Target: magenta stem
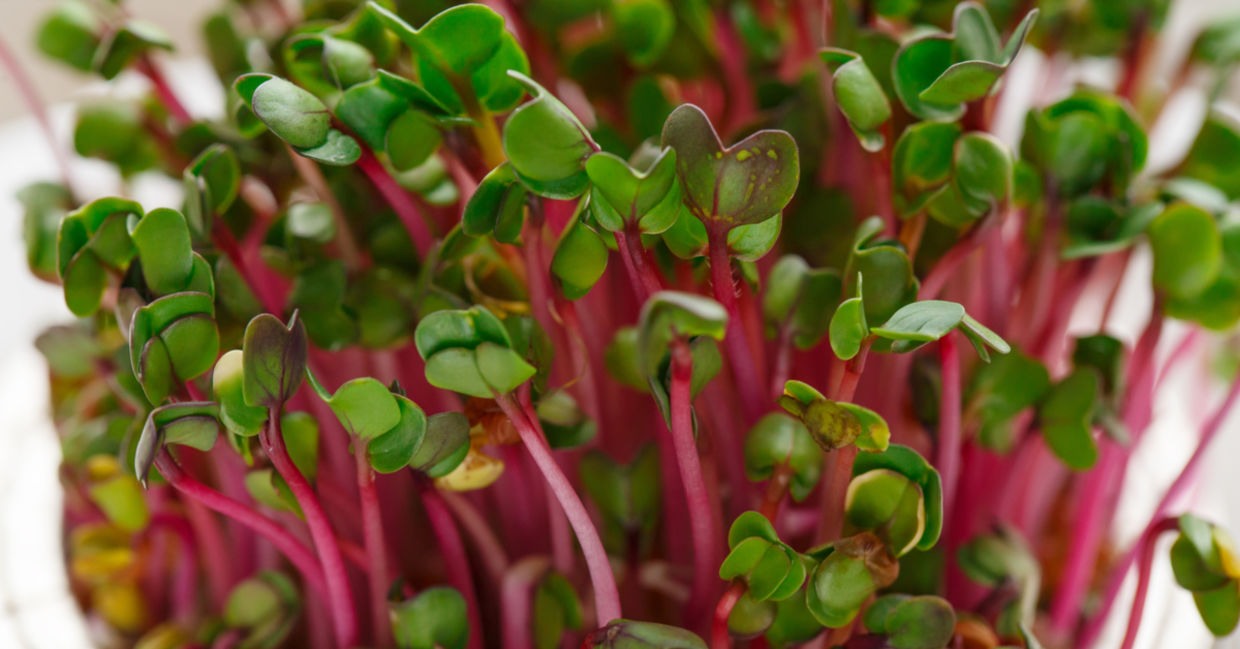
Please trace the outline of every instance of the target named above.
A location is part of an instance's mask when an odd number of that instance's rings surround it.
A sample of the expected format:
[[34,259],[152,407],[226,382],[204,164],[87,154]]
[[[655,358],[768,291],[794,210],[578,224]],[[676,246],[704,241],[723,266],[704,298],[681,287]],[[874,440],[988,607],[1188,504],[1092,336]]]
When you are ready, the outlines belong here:
[[357,162],[358,167],[362,170],[404,224],[412,239],[420,257],[425,258],[434,244],[434,239],[421,212],[407,192],[387,171],[375,156],[367,149],[363,148],[361,156]]
[[483,649],[482,625],[477,596],[463,543],[451,515],[440,496],[439,492],[428,484],[419,483],[421,499],[443,558],[449,582],[466,598],[467,614],[471,629],[467,643],[467,649]]
[[369,574],[369,590],[373,639],[377,646],[384,647],[391,644],[391,627],[387,607],[387,594],[390,578],[379,499],[375,483],[375,474],[368,461],[367,452],[369,441],[354,437],[354,448],[361,513],[363,537]]
[[1157,537],[1163,533],[1177,529],[1179,520],[1170,517],[1161,519],[1154,524],[1144,533],[1140,543],[1141,547],[1137,586],[1121,649],[1132,649],[1142,620],[1142,615],[1148,590]]
[[192,499],[185,502],[186,516],[197,537],[201,539],[201,556],[212,603],[216,610],[222,610],[227,600],[229,592],[234,582],[229,557],[226,551],[228,544],[218,522],[214,517],[212,512],[201,503]]
[[496,402],[510,419],[517,430],[523,443],[554,493],[565,513],[582,549],[593,586],[595,596],[596,618],[600,626],[621,617],[621,609],[619,596],[609,559],[596,529],[578,495],[551,455],[536,420],[531,422],[510,394],[496,395]]
[[691,385],[692,363],[687,344],[678,340],[672,343],[671,383],[669,400],[670,404],[671,436],[687,505],[694,558],[694,573],[688,607],[689,619],[695,619],[710,596],[712,588],[717,578],[715,568],[717,563],[713,536],[712,505],[703,475],[701,462],[693,430]]
[[[1232,380],[1227,393],[1222,402],[1205,423],[1193,454],[1155,507],[1147,532],[1157,524],[1192,481],[1213,440],[1222,429],[1222,424],[1240,396],[1240,374]],[[1117,563],[1107,583],[1102,606],[1087,625],[1082,635],[1082,646],[1088,647],[1093,643],[1110,613],[1126,575],[1136,561],[1140,544],[1128,550]],[[1167,361],[1163,374],[1181,357],[1185,350],[1191,349],[1196,339],[1194,330],[1185,338]]]
[[732,372],[737,383],[742,406],[747,422],[754,422],[763,412],[761,379],[758,375],[746,338],[736,296],[732,270],[725,235],[708,229],[708,248],[713,291],[715,298],[725,309],[729,315],[724,342]]
[[155,466],[163,477],[180,493],[229,518],[255,531],[266,539],[281,552],[302,573],[308,584],[313,590],[321,592],[325,585],[324,575],[317,559],[310,550],[290,533],[270,519],[244,504],[209,487],[188,475],[165,448],[160,451],[155,461]]
[[138,60],[138,69],[147,77],[160,100],[174,120],[183,127],[193,123],[193,118],[174,92],[156,63],[147,55]]
[[943,509],[947,517],[951,515],[960,472],[960,457],[962,441],[961,422],[961,370],[954,337],[955,333],[950,332],[939,341],[939,352],[942,382],[938,432],[938,468],[943,480]]
[[0,63],[9,73],[33,117],[36,119],[59,168],[64,186],[72,194],[73,188],[69,163],[64,149],[54,134],[47,108],[28,75],[2,38],[0,41]]
[[485,565],[489,576],[496,582],[501,581],[505,572],[508,568],[508,556],[504,546],[476,507],[465,497],[452,491],[438,494],[452,513],[470,541],[475,547],[475,551]]
[[653,294],[662,289],[662,285],[647,264],[640,243],[640,234],[636,232],[626,232],[616,231],[614,235],[627,276],[639,303],[643,303]]
[[310,484],[292,461],[285,446],[279,422],[279,408],[269,408],[268,426],[259,434],[260,442],[276,470],[286,482],[301,508],[312,539],[318,552],[326,583],[326,594],[334,622],[335,635],[339,649],[348,649],[356,645],[358,629],[353,596],[350,590],[344,564],[335,535],[320,503]]
[[534,637],[532,625],[532,607],[534,586],[546,573],[550,567],[546,558],[541,556],[532,556],[512,566],[503,577],[501,585],[501,609],[503,636],[503,649],[534,649]]

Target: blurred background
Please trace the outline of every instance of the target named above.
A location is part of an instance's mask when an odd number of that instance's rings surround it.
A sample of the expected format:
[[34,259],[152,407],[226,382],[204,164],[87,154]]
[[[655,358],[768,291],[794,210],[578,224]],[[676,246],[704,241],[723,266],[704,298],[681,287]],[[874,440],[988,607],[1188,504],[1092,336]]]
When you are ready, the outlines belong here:
[[[0,70],[0,213],[0,417],[0,649],[76,649],[89,647],[88,633],[67,590],[61,547],[59,465],[60,447],[48,417],[48,392],[45,363],[33,345],[41,329],[70,319],[58,287],[38,281],[28,273],[21,236],[21,208],[13,194],[28,182],[55,178],[54,158],[8,73]],[[1189,411],[1202,400],[1186,396],[1207,388],[1217,394],[1222,386],[1205,383],[1200,371],[1173,378],[1156,403],[1155,422],[1133,463],[1113,538],[1125,546],[1144,525],[1154,504],[1188,457],[1203,413]],[[109,86],[41,58],[34,46],[35,25],[56,0],[0,0],[0,42],[34,81],[41,98],[51,106],[52,125],[67,149],[72,125],[72,102],[110,94],[142,91],[141,80],[121,78]],[[223,93],[205,63],[195,59],[201,50],[198,26],[202,17],[221,0],[125,0],[131,14],[159,25],[172,36],[178,51],[164,59],[172,83],[197,117],[219,113]],[[1240,637],[1214,642],[1205,631],[1187,593],[1173,587],[1164,551],[1156,568],[1139,647],[1214,647],[1240,649]],[[1233,416],[1215,447],[1198,484],[1175,511],[1189,508],[1232,529],[1240,529],[1240,478],[1234,464],[1240,453],[1240,417]],[[1165,84],[1201,26],[1220,16],[1240,13],[1240,0],[1174,0],[1150,82]],[[1174,165],[1187,149],[1205,114],[1205,97],[1192,86],[1175,97],[1159,123],[1151,125],[1150,171]],[[1148,306],[1148,254],[1135,263],[1120,302],[1130,317],[1122,318],[1123,336],[1132,341],[1144,321]],[[149,174],[130,182],[126,191],[149,207],[180,207],[180,185],[170,179]],[[75,157],[71,164],[86,196],[120,192],[119,180],[105,164]],[[996,131],[1008,143],[1017,142],[1025,104],[1035,98],[1031,83],[1002,108]],[[1031,48],[1025,48],[1007,82],[1016,86],[1034,76],[1047,61]],[[1115,72],[1108,61],[1086,62],[1076,73],[1080,81],[1109,83]],[[1118,647],[1122,620],[1114,620],[1101,647]],[[1164,353],[1174,346],[1183,331],[1177,328],[1164,344]],[[1126,615],[1132,582],[1116,608]]]

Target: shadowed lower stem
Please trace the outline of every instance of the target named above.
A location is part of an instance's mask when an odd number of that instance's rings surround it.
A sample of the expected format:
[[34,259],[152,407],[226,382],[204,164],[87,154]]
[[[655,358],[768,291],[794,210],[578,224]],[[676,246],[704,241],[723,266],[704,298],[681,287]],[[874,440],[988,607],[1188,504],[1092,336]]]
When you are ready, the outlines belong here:
[[693,430],[692,399],[691,388],[692,362],[688,347],[682,340],[672,341],[671,380],[669,400],[672,439],[688,511],[694,558],[694,573],[687,617],[691,620],[697,618],[708,599],[716,577],[715,545],[713,539],[712,505],[703,475],[701,462]]
[[353,597],[349,587],[343,560],[333,531],[313,489],[290,458],[279,427],[279,413],[277,407],[269,410],[268,425],[259,435],[260,442],[276,470],[288,485],[303,513],[322,566],[330,609],[333,616],[337,645],[342,649],[351,649],[357,643],[357,623]]
[[609,559],[596,529],[578,495],[553,458],[536,422],[531,422],[526,418],[522,409],[511,395],[496,395],[496,401],[518,431],[523,443],[554,493],[565,513],[582,549],[595,594],[596,618],[600,626],[621,617],[620,599]]
[[155,461],[155,466],[163,477],[181,494],[255,531],[275,546],[302,574],[312,589],[321,592],[325,587],[325,579],[317,559],[308,548],[275,522],[246,505],[211,488],[188,475],[165,448],[160,451]]

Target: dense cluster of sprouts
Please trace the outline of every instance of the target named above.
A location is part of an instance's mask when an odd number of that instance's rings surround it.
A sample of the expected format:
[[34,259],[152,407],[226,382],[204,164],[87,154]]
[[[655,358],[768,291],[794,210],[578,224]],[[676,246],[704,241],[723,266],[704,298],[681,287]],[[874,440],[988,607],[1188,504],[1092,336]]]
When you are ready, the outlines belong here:
[[[1112,543],[1108,533],[1129,460],[1152,420],[1154,397],[1168,372],[1193,360],[1204,330],[1230,331],[1240,318],[1240,126],[1211,111],[1183,160],[1168,170],[1145,172],[1148,126],[1190,77],[1213,77],[1209,100],[1220,107],[1240,55],[1240,21],[1218,22],[1199,35],[1172,84],[1148,78],[1167,1],[735,0],[500,0],[460,5],[440,0],[231,0],[207,18],[200,34],[228,100],[223,119],[197,120],[164,76],[169,37],[110,0],[68,0],[49,12],[36,38],[42,52],[85,73],[145,76],[150,95],[79,106],[72,141],[77,154],[111,162],[124,180],[146,173],[181,179],[185,198],[173,208],[80,194],[67,164],[61,179],[22,190],[29,267],[59,285],[76,320],[38,338],[51,369],[54,416],[63,437],[67,570],[101,646],[231,648],[606,649],[1094,647],[1133,566],[1139,579],[1122,647],[1134,646],[1159,536],[1177,531],[1169,561],[1213,634],[1230,634],[1240,618],[1240,562],[1225,531],[1175,508],[1238,394],[1237,380],[1206,420],[1180,423],[1195,451],[1132,548]],[[1151,255],[1153,310],[1135,342],[1113,335],[1119,285]],[[1032,107],[1013,106],[1006,73],[1025,47],[1045,54]],[[1075,58],[1115,58],[1115,87],[1068,87],[1063,73]],[[1018,147],[991,134],[996,114],[1027,110]],[[1087,336],[1069,328],[1088,301],[1106,302]],[[1169,317],[1193,325],[1181,341],[1163,335]],[[25,94],[46,127],[36,92],[25,79]]]

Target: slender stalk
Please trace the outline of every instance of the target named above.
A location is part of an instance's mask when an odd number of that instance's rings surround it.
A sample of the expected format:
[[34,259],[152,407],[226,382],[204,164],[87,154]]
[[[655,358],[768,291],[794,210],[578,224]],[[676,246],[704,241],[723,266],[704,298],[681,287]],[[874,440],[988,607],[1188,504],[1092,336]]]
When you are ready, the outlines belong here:
[[478,555],[481,559],[493,581],[499,582],[508,568],[508,556],[504,546],[481,514],[468,499],[454,492],[443,492],[438,495],[451,511],[469,539],[473,544]]
[[961,372],[954,334],[950,333],[939,340],[939,354],[941,367],[942,381],[937,444],[938,458],[938,469],[942,477],[943,485],[943,510],[949,514],[955,511],[952,507],[960,473],[960,457],[962,441],[961,426]]
[[569,520],[583,552],[595,593],[596,618],[600,626],[621,617],[621,609],[618,592],[608,557],[597,532],[581,500],[566,477],[555,462],[535,421],[527,420],[521,408],[510,395],[496,395],[496,402],[510,419],[517,430],[523,443],[550,486]]
[[317,163],[296,153],[290,146],[284,146],[298,174],[314,192],[322,202],[327,205],[335,223],[336,235],[333,239],[340,257],[346,268],[353,270],[359,269],[363,262],[363,255],[355,239],[342,206],[330,189]]
[[1138,571],[1138,582],[1121,649],[1133,649],[1140,626],[1149,584],[1157,537],[1165,532],[1174,531],[1178,525],[1178,519],[1169,517],[1161,519],[1154,524],[1144,533],[1140,543],[1141,547],[1140,565]]
[[325,578],[317,559],[309,549],[286,530],[267,517],[244,504],[226,496],[187,475],[165,447],[156,458],[155,466],[163,477],[181,494],[253,530],[265,538],[274,546],[300,571],[312,590],[322,592],[325,587]]
[[213,606],[221,611],[227,600],[228,594],[235,581],[231,568],[232,564],[226,551],[227,544],[219,523],[201,502],[191,499],[185,502],[186,515],[197,537],[201,539],[201,556],[203,560],[203,567]]
[[654,293],[662,289],[662,284],[647,263],[640,241],[640,234],[636,232],[615,232],[615,236],[621,258],[638,301],[643,303]]
[[716,607],[711,629],[711,649],[730,649],[731,645],[728,624],[728,620],[733,609],[747,588],[744,580],[735,580],[719,601]]
[[716,555],[713,537],[712,506],[702,471],[702,467],[693,430],[691,385],[692,363],[688,346],[682,341],[672,341],[670,405],[671,435],[688,510],[694,557],[694,574],[688,608],[691,620],[709,596],[715,578]]
[[374,643],[382,648],[391,644],[391,625],[388,618],[387,595],[390,575],[387,563],[387,552],[378,494],[375,483],[375,474],[369,463],[367,453],[369,441],[354,437],[354,454],[356,463],[357,483],[361,508],[362,530],[369,574],[372,633]]
[[259,435],[260,442],[276,470],[288,485],[303,513],[322,566],[326,584],[326,593],[334,622],[335,635],[339,649],[349,649],[357,643],[357,623],[353,596],[350,589],[344,564],[334,533],[312,487],[293,462],[285,446],[279,422],[279,408],[269,408],[268,425]]
[[37,122],[52,153],[60,172],[62,182],[71,195],[73,191],[72,177],[67,155],[64,148],[56,136],[52,127],[47,107],[27,73],[3,39],[0,39],[0,63],[9,74],[26,104],[28,109]]
[[500,588],[503,649],[534,649],[534,643],[532,606],[534,585],[547,573],[551,566],[544,556],[531,556],[517,563],[504,575]]
[[[852,466],[858,451],[855,445],[848,445],[831,451],[826,461],[831,463],[831,469],[827,478],[822,484],[821,518],[816,538],[820,541],[834,540],[840,536],[843,524],[844,503],[851,478]],[[860,352],[844,364],[844,370],[839,384],[831,395],[832,400],[848,402],[852,400],[861,376],[864,371],[871,341],[867,339],[863,343]]]
[[263,272],[261,276],[251,265],[248,258],[244,255],[231,231],[223,221],[217,219],[212,230],[213,240],[217,246],[228,258],[246,283],[253,291],[266,311],[273,314],[283,314],[282,298],[277,295],[278,290],[270,280],[269,271]]
[[142,56],[137,63],[137,68],[151,83],[156,94],[173,119],[181,126],[187,126],[193,122],[193,118],[174,92],[156,63],[148,56]]
[[426,257],[434,244],[434,239],[420,210],[408,193],[387,171],[371,151],[364,147],[357,165],[369,179],[405,226],[411,237],[420,257]]
[[[1221,430],[1224,422],[1240,396],[1240,374],[1232,380],[1227,393],[1222,402],[1206,421],[1193,454],[1155,507],[1147,532],[1155,526],[1167,513],[1172,505],[1183,493],[1194,477],[1211,444]],[[1139,543],[1124,554],[1116,563],[1106,587],[1102,605],[1087,625],[1082,635],[1082,646],[1090,646],[1100,632],[1118,595],[1124,579],[1137,558],[1140,547]],[[1167,364],[1179,357],[1180,346]]]
[[725,234],[708,229],[709,260],[714,297],[726,310],[729,315],[724,343],[727,350],[727,357],[737,384],[741,403],[747,422],[754,422],[764,410],[761,383],[746,338],[736,296],[732,270]]
[[469,634],[467,649],[481,649],[484,645],[482,634],[483,630],[477,596],[463,543],[447,508],[444,504],[437,490],[423,481],[420,485],[421,500],[440,548],[449,582],[459,591],[466,601],[468,621],[472,630]]

